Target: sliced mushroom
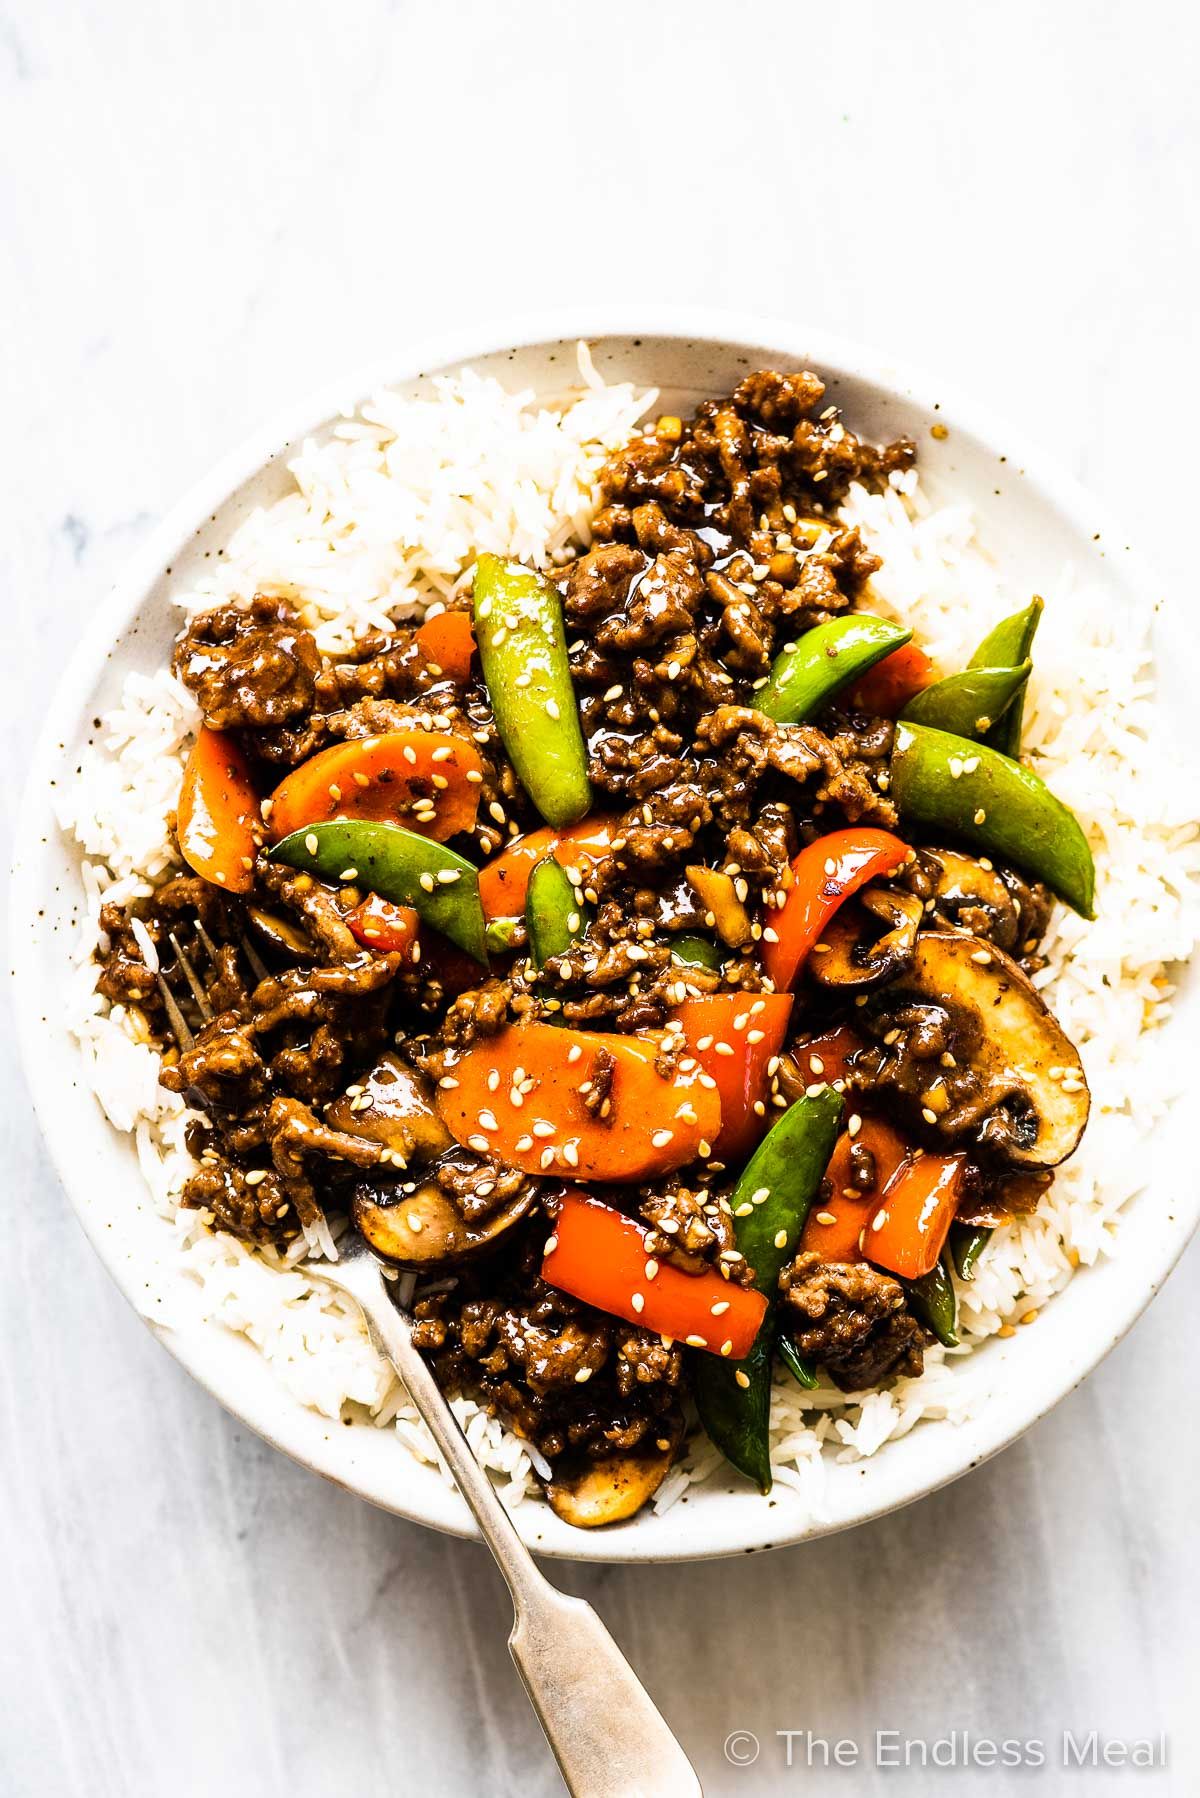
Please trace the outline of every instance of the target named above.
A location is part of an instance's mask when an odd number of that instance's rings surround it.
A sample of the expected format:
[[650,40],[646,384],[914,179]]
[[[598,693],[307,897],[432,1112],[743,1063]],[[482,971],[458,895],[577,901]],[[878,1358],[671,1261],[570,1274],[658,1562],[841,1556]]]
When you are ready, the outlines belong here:
[[1020,925],[1018,908],[1006,882],[994,868],[955,850],[939,848],[922,852],[921,859],[926,868],[932,863],[936,870],[933,887],[934,910],[953,927],[986,937],[1004,950],[1010,950],[1017,944]]
[[352,1219],[372,1250],[398,1267],[419,1271],[461,1261],[493,1245],[500,1236],[528,1213],[537,1197],[533,1183],[525,1184],[510,1200],[482,1218],[465,1220],[450,1197],[433,1181],[423,1182],[414,1192],[406,1193],[398,1185],[364,1181],[356,1189],[352,1204]]
[[682,1416],[674,1415],[659,1421],[647,1445],[583,1462],[572,1462],[571,1466],[555,1473],[546,1488],[547,1496],[555,1514],[576,1528],[594,1528],[628,1520],[653,1496],[665,1478],[678,1451],[683,1434]]
[[1051,1168],[1066,1159],[1077,1146],[1089,1116],[1090,1097],[1078,1052],[1020,968],[994,945],[974,936],[950,932],[920,933],[910,967],[880,997],[872,1024],[877,1033],[899,1007],[899,1035],[889,1052],[904,1078],[891,1083],[911,1096],[915,1072],[923,1118],[945,1136],[967,1137],[1010,1164],[1024,1168]]
[[312,961],[316,953],[311,939],[284,916],[255,906],[247,906],[247,915],[256,935],[264,942],[279,953],[296,960]]
[[685,871],[687,883],[705,908],[706,918],[711,915],[712,927],[728,948],[740,948],[752,940],[752,922],[744,904],[738,897],[733,877],[721,871],[697,865],[688,865]]
[[[865,888],[855,901],[843,906],[824,929],[822,943],[816,946],[808,964],[813,978],[823,986],[848,991],[865,991],[895,979],[911,962],[924,909],[920,898],[899,888],[877,886]],[[875,935],[876,920],[887,926],[883,935]]]
[[371,1071],[326,1108],[325,1119],[336,1128],[370,1139],[391,1150],[403,1167],[413,1160],[431,1160],[449,1146],[452,1139],[435,1107],[433,1093],[427,1081],[388,1050]]

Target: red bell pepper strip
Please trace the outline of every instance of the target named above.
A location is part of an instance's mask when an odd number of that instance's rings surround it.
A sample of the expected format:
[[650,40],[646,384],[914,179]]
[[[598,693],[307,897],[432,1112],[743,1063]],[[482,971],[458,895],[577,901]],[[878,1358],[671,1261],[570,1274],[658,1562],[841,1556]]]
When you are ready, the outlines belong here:
[[[373,893],[347,914],[345,923],[357,941],[382,953],[394,952],[402,955],[406,961],[415,964],[420,960],[419,931],[419,915],[414,908],[397,904]],[[478,963],[473,965],[478,980]]]
[[540,1275],[546,1282],[605,1312],[698,1349],[739,1361],[745,1357],[759,1332],[769,1301],[756,1289],[734,1286],[713,1270],[692,1275],[648,1255],[645,1229],[618,1211],[578,1190],[563,1196],[553,1234],[548,1238]]
[[[791,994],[725,993],[685,1000],[675,1012],[691,1053],[714,1082],[721,1101],[721,1129],[712,1146],[715,1157],[727,1165],[738,1164],[767,1130],[766,1108],[770,1089],[769,1064],[779,1053],[785,1038],[793,1001]],[[756,1103],[764,1109],[756,1113]]]
[[[909,1148],[898,1132],[882,1119],[862,1116],[855,1137],[845,1132],[838,1138],[825,1175],[831,1191],[822,1193],[809,1212],[799,1246],[801,1252],[817,1252],[825,1262],[856,1263],[864,1259],[862,1239],[879,1208],[883,1191],[905,1159]],[[860,1189],[852,1184],[851,1150],[856,1141],[871,1152],[875,1165],[875,1180],[870,1189]]]
[[957,1206],[960,1185],[967,1158],[965,1154],[944,1155],[916,1153],[906,1159],[889,1182],[866,1231],[863,1252],[866,1259],[906,1279],[916,1279],[932,1271],[940,1256]]
[[475,648],[474,632],[470,615],[462,611],[442,611],[423,621],[416,631],[416,641],[423,655],[447,678],[459,685],[465,684],[470,675],[472,658]]
[[909,845],[890,832],[868,827],[851,827],[822,836],[800,852],[791,865],[791,880],[783,907],[772,914],[763,932],[763,965],[777,992],[791,989],[826,925],[847,897],[871,880],[894,870],[912,854]]
[[857,681],[848,691],[849,702],[858,709],[884,717],[897,718],[912,698],[935,680],[935,671],[929,658],[917,644],[909,642],[879,662]]
[[177,832],[181,853],[190,867],[205,879],[233,893],[247,893],[254,885],[253,861],[263,835],[260,806],[246,758],[232,735],[202,727],[186,764],[177,809]]

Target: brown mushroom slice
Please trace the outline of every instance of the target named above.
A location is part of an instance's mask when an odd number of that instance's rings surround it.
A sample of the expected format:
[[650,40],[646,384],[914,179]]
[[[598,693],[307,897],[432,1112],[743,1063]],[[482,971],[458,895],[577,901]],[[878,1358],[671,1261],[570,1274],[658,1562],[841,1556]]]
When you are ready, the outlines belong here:
[[[924,859],[936,862],[939,871],[934,884],[935,910],[953,926],[978,932],[981,922],[985,922],[989,938],[1005,950],[1013,949],[1018,939],[1020,921],[1016,903],[1004,879],[994,868],[956,850],[937,848],[923,852]],[[971,914],[984,913],[984,921]]]
[[261,940],[279,953],[297,960],[312,961],[317,953],[310,938],[285,917],[256,906],[247,906],[247,917],[256,934]]
[[351,1212],[353,1222],[376,1255],[401,1268],[418,1271],[462,1261],[488,1248],[529,1212],[537,1196],[533,1184],[525,1184],[510,1200],[482,1218],[465,1221],[452,1200],[434,1181],[426,1181],[410,1194],[395,1186],[363,1181],[355,1190]]
[[[941,1010],[950,1020],[950,1050],[955,1066],[971,1068],[976,1088],[970,1098],[954,1099],[938,1118],[938,1128],[949,1135],[973,1130],[979,1144],[1018,1168],[1050,1168],[1064,1161],[1077,1147],[1089,1115],[1090,1097],[1079,1053],[1021,969],[995,945],[957,931],[920,933],[911,965],[880,999],[886,1005],[915,998]],[[944,1083],[952,1095],[955,1083],[952,1075]]]
[[729,948],[740,948],[751,941],[753,928],[749,914],[743,902],[738,898],[733,877],[721,871],[693,864],[686,867],[685,876],[688,884],[705,910],[722,942]]
[[435,1107],[432,1089],[425,1079],[388,1050],[373,1069],[326,1108],[325,1119],[335,1127],[379,1143],[400,1158],[397,1165],[406,1165],[413,1160],[432,1160],[451,1144],[452,1138]]
[[660,1487],[676,1456],[683,1434],[682,1417],[676,1416],[660,1420],[648,1445],[581,1462],[574,1462],[547,1482],[546,1493],[552,1508],[562,1520],[578,1528],[596,1528],[624,1521],[635,1515]]
[[[813,979],[823,986],[846,991],[865,991],[895,979],[911,962],[923,913],[922,901],[915,895],[893,887],[866,887],[858,897],[842,907],[824,928],[822,942],[815,947],[808,964]],[[884,934],[876,935],[877,922],[885,924]]]

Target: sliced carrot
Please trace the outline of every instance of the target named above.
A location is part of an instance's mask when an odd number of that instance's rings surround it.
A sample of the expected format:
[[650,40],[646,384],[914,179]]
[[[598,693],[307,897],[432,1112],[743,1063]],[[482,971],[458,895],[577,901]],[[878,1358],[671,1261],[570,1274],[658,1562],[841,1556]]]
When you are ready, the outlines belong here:
[[930,1272],[937,1263],[954,1215],[967,1156],[961,1153],[948,1156],[916,1153],[907,1158],[891,1179],[868,1226],[864,1243],[865,1258],[905,1278],[914,1279]]
[[357,941],[382,953],[396,952],[414,964],[419,960],[420,952],[418,941],[419,915],[414,908],[397,904],[373,893],[347,914],[345,922]]
[[[447,1068],[448,1077],[457,1084],[439,1088],[438,1105],[449,1130],[460,1142],[529,1173],[618,1182],[640,1181],[704,1157],[720,1131],[721,1111],[718,1091],[702,1082],[699,1067],[664,1075],[656,1070],[661,1044],[647,1038],[577,1031],[539,1023],[513,1024],[495,1036],[480,1039]],[[605,1114],[589,1110],[587,1100],[597,1081],[607,1082],[611,1070]]]
[[791,994],[722,993],[687,1000],[675,1011],[691,1053],[715,1083],[721,1100],[722,1124],[713,1146],[715,1156],[728,1165],[740,1162],[765,1132],[770,1085],[769,1064],[777,1056],[784,1041],[793,1002]]
[[543,1280],[591,1305],[648,1330],[737,1361],[747,1356],[762,1324],[769,1300],[755,1289],[732,1286],[713,1269],[694,1275],[649,1256],[644,1229],[630,1218],[582,1192],[569,1192],[563,1197],[553,1233],[548,1239],[541,1270]]
[[773,914],[769,936],[764,928],[763,967],[778,991],[791,989],[826,925],[846,899],[870,880],[895,869],[912,854],[909,845],[890,832],[868,827],[856,826],[827,834],[807,846],[793,861],[784,906]]
[[320,752],[289,774],[270,797],[269,825],[274,841],[306,826],[334,819],[365,819],[399,823],[439,842],[474,827],[480,785],[481,761],[474,746],[459,735],[412,730],[347,741]]
[[596,856],[609,852],[614,831],[614,820],[590,819],[561,831],[546,826],[513,840],[479,871],[479,889],[485,917],[489,919],[518,915],[524,911],[529,878],[538,861],[552,853],[563,867],[580,869],[585,875],[591,859],[590,852]]
[[233,736],[203,726],[199,732],[185,769],[177,809],[177,833],[182,857],[197,874],[233,893],[249,892],[254,885],[253,861],[262,833],[260,805],[246,758]]
[[853,685],[846,696],[851,704],[862,710],[882,716],[895,718],[915,695],[933,682],[936,674],[930,659],[916,643],[910,641],[881,660]]
[[416,631],[416,642],[427,660],[439,668],[443,675],[462,686],[469,679],[475,644],[471,616],[466,611],[441,611],[423,621]]
[[[882,1119],[863,1116],[855,1137],[844,1131],[837,1140],[825,1176],[832,1190],[810,1209],[800,1241],[800,1252],[817,1252],[825,1261],[857,1263],[864,1258],[860,1240],[877,1211],[885,1187],[904,1160],[909,1148],[899,1133]],[[859,1189],[852,1184],[851,1150],[856,1141],[871,1152],[875,1165],[875,1180],[870,1189]]]

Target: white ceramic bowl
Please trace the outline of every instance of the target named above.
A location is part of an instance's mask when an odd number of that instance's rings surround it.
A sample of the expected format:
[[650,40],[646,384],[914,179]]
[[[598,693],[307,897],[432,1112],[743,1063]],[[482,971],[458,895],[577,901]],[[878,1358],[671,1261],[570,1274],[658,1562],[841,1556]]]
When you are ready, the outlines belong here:
[[[1147,591],[1148,577],[1097,503],[1014,434],[899,365],[778,322],[673,314],[669,320],[553,319],[416,349],[305,404],[237,451],[173,511],[101,606],[64,675],[35,756],[19,834],[12,898],[19,1035],[34,1101],[66,1192],[107,1269],[141,1314],[162,1264],[168,1234],[143,1189],[131,1141],[110,1129],[82,1082],[79,1054],[62,1026],[60,1000],[80,893],[77,855],[55,827],[51,785],[68,780],[92,719],[114,702],[125,674],[165,663],[178,623],[167,590],[223,545],[249,510],[284,493],[288,454],[381,385],[417,392],[432,374],[464,363],[549,397],[573,382],[575,340],[584,335],[604,376],[661,388],[663,409],[682,412],[759,366],[814,367],[857,429],[880,440],[908,432],[919,442],[924,483],[939,497],[963,496],[977,509],[981,536],[1019,587],[1037,588],[1069,562],[1097,583],[1115,609]],[[1148,1187],[1126,1213],[1119,1256],[1078,1276],[1031,1330],[985,1344],[969,1364],[989,1395],[974,1420],[957,1426],[929,1420],[867,1461],[830,1468],[826,1518],[813,1524],[786,1488],[765,1501],[739,1480],[713,1478],[660,1517],[650,1511],[608,1532],[573,1532],[540,1503],[521,1507],[518,1524],[530,1545],[553,1556],[620,1561],[704,1558],[772,1547],[836,1530],[896,1508],[954,1479],[1006,1445],[1079,1383],[1138,1317],[1198,1224],[1200,1185],[1192,1173],[1181,1191],[1179,1169],[1195,1166],[1179,1106],[1147,1147]],[[466,1508],[435,1471],[413,1460],[391,1431],[337,1426],[292,1401],[250,1343],[216,1325],[156,1330],[170,1351],[233,1413],[293,1458],[383,1507],[449,1532],[471,1534]],[[1161,702],[1182,739],[1195,741],[1196,651],[1176,610],[1160,613]],[[1163,1044],[1174,1057],[1194,1055],[1200,1028],[1200,989],[1187,980]],[[929,435],[935,420],[950,427],[943,442]]]

